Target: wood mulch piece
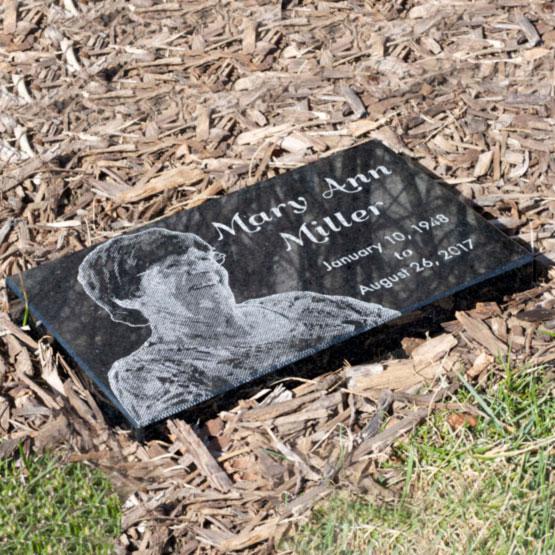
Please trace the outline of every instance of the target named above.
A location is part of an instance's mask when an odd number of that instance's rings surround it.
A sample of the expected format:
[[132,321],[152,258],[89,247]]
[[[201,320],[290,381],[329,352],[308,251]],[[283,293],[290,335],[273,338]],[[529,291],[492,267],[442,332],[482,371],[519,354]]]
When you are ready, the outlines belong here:
[[[318,159],[373,137],[418,160],[478,207],[486,217],[535,251],[541,261],[555,260],[555,130],[555,10],[552,2],[509,0],[467,2],[327,1],[155,2],[151,0],[57,1],[4,0],[0,8],[0,267],[2,277],[73,252],[127,230]],[[405,338],[406,356],[335,370],[309,381],[292,378],[262,390],[199,427],[175,419],[160,427],[158,438],[136,442],[124,428],[110,428],[75,368],[43,338],[38,343],[8,319],[5,289],[0,316],[0,457],[12,456],[22,442],[26,450],[56,449],[72,460],[90,461],[108,472],[126,502],[119,549],[150,553],[269,552],[283,534],[339,485],[388,501],[399,492],[380,485],[380,462],[388,457],[393,443],[437,409],[458,411],[452,397],[461,373],[478,384],[496,369],[495,356],[509,353],[515,364],[552,365],[555,351],[549,332],[555,328],[554,272],[550,268],[535,289],[511,296],[503,304],[483,303],[443,324],[445,333],[425,342],[420,338]]]

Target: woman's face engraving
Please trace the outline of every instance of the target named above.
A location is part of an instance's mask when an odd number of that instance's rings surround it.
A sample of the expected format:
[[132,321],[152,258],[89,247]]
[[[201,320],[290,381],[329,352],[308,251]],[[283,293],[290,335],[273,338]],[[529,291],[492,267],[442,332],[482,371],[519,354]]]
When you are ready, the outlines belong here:
[[200,309],[218,306],[225,310],[227,304],[233,300],[233,294],[229,286],[227,271],[221,266],[224,256],[211,249],[203,250],[192,246],[185,254],[170,255],[141,274],[140,298],[143,310],[149,311],[147,305],[167,305],[167,309],[193,314]]

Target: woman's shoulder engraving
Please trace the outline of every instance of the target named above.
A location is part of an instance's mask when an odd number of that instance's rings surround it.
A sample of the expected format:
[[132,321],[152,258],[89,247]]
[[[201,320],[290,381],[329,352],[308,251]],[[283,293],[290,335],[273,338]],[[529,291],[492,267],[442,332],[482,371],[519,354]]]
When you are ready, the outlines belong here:
[[229,387],[227,380],[211,375],[208,369],[198,361],[188,360],[179,354],[155,346],[149,348],[144,346],[127,357],[117,360],[112,366],[108,375],[110,386],[123,406],[140,425],[151,420],[152,416],[157,414],[162,410],[168,414],[176,412],[185,405],[192,406],[201,402],[216,389]]

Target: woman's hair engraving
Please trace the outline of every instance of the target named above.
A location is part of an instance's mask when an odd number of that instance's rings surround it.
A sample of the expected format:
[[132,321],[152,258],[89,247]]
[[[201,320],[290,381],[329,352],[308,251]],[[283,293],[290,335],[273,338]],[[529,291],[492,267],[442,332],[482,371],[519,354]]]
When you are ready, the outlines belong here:
[[108,313],[113,321],[132,326],[150,326],[151,335],[148,340],[133,353],[114,362],[108,374],[111,389],[128,414],[141,426],[183,410],[295,360],[353,334],[356,330],[369,329],[399,315],[397,311],[349,297],[325,295],[308,291],[291,291],[237,303],[223,265],[224,257],[195,234],[153,228],[130,235],[117,237],[102,244],[89,253],[80,265],[78,280],[87,294]]
[[185,254],[192,247],[204,252],[213,252],[212,247],[195,234],[174,232],[164,229],[158,228],[115,238],[100,245],[84,259],[79,268],[78,280],[91,298],[109,313],[113,321],[132,325],[147,325],[148,323],[140,312],[122,306],[118,301],[136,297],[141,285],[141,276],[148,268],[163,261],[170,253],[174,255]]

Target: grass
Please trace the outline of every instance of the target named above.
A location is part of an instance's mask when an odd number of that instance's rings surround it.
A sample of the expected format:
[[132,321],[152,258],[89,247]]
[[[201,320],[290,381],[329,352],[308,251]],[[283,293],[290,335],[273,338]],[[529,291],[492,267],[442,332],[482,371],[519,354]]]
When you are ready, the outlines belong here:
[[0,460],[0,553],[24,555],[51,554],[111,554],[114,550],[114,542],[120,531],[120,502],[113,493],[109,483],[100,471],[92,469],[83,463],[63,464],[52,455],[27,458],[20,450],[20,457],[12,460]]
[[454,431],[447,422],[447,413],[438,413],[403,442],[397,445],[389,462],[379,465],[379,481],[398,492],[397,501],[387,504],[339,493],[315,511],[310,521],[296,530],[282,547],[300,554],[464,554],[555,554],[555,383],[553,374],[542,368],[524,368],[516,371],[508,364],[501,364],[496,375],[485,388],[479,389],[466,382],[458,393],[458,400],[476,405],[482,414],[474,428],[466,426]]

